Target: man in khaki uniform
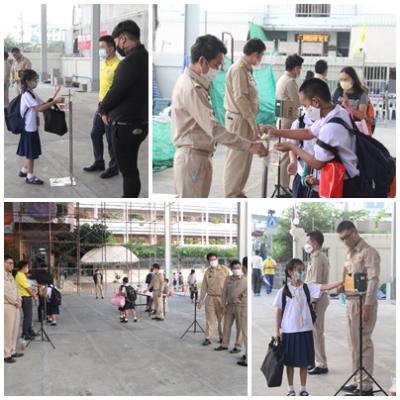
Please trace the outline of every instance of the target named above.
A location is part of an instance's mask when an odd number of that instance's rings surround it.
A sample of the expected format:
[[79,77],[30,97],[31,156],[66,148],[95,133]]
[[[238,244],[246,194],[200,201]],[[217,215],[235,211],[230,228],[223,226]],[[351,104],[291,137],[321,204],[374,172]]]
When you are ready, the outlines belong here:
[[32,64],[30,60],[21,53],[20,49],[15,47],[11,50],[14,60],[11,69],[11,73],[12,83],[17,83],[17,88],[18,94],[21,93],[21,78],[23,70],[32,69]]
[[[258,140],[259,132],[256,117],[259,110],[259,103],[258,94],[255,81],[253,75],[253,67],[260,64],[266,47],[263,41],[259,39],[250,39],[245,45],[243,51],[244,55],[230,67],[228,73],[227,72],[224,106],[226,110],[225,123],[226,129],[249,141]],[[244,189],[250,173],[253,155],[247,151],[239,150],[228,148],[226,153],[224,171],[224,189],[225,197],[245,197]]]
[[240,325],[243,343],[245,348],[245,352],[242,357],[237,363],[238,365],[247,367],[247,329],[248,325],[247,310],[248,305],[247,288],[247,260],[248,260],[247,256],[242,259],[242,266],[243,278],[241,278],[245,280],[245,289],[242,294],[242,300],[240,304]]
[[23,356],[23,353],[16,353],[17,344],[17,340],[20,318],[21,299],[16,283],[12,274],[13,266],[14,266],[12,258],[9,256],[5,255],[4,260],[4,270],[5,268],[4,277],[4,361],[7,363],[14,363],[16,358]]
[[228,131],[224,127],[220,126],[215,116],[209,97],[209,87],[211,82],[215,77],[223,63],[224,55],[226,51],[225,45],[217,38],[211,35],[199,36],[191,49],[191,63],[177,80],[172,95],[172,112],[171,116],[173,141],[177,149],[174,158],[174,180],[176,193],[180,197],[188,197],[192,198],[199,197],[205,198],[209,196],[212,178],[212,159],[217,142],[236,149],[246,151],[263,156],[267,155],[267,151],[261,144],[252,142]]
[[[307,235],[309,238],[304,248],[305,252],[310,254],[310,263],[308,267],[306,276],[305,283],[310,283],[327,284],[329,280],[329,262],[322,250],[324,239],[323,233],[317,230],[308,233]],[[321,296],[317,299],[312,299],[313,306],[317,317],[314,326],[313,333],[315,353],[315,367],[308,371],[310,375],[318,375],[328,373],[327,356],[326,358],[324,329],[325,313],[329,303],[328,292],[322,292]]]
[[[285,100],[294,101],[299,108],[301,104],[299,99],[298,86],[296,80],[300,75],[302,66],[304,59],[296,54],[287,57],[285,64],[285,72],[278,80],[276,84],[276,100]],[[281,185],[289,192],[290,178],[287,169],[289,165],[289,154],[285,153],[282,157],[280,162],[281,164]],[[280,129],[290,129],[296,117],[294,118],[280,118]]]
[[200,310],[205,301],[206,327],[206,338],[203,343],[203,346],[210,345],[214,335],[216,322],[218,322],[219,343],[222,343],[223,331],[223,317],[221,299],[222,294],[225,281],[229,274],[228,268],[218,263],[218,256],[214,253],[209,253],[207,256],[207,261],[209,262],[210,266],[205,272],[203,277],[200,298],[198,303],[198,307]]
[[242,275],[241,264],[237,259],[231,262],[230,267],[232,272],[232,276],[228,276],[225,281],[222,293],[221,302],[224,319],[223,330],[223,340],[221,345],[215,349],[216,351],[227,350],[229,345],[231,334],[232,326],[235,321],[236,325],[236,339],[234,347],[229,353],[239,353],[241,350],[242,333],[241,324],[241,305],[245,291],[247,291],[247,279]]
[[[378,252],[361,238],[353,223],[349,221],[342,221],[336,229],[340,239],[344,242],[348,249],[344,266],[345,272],[352,274],[359,272],[367,274],[367,289],[366,294],[363,299],[362,315],[363,319],[363,365],[369,374],[373,375],[374,360],[374,346],[371,338],[376,322],[378,305],[376,296],[379,286],[380,262],[380,257]],[[359,365],[359,319],[360,315],[359,304],[359,299],[354,297],[348,297],[347,302],[347,312],[348,334],[350,349],[352,356],[352,371],[356,370]],[[373,382],[363,373],[362,392],[360,392],[360,377],[357,373],[352,384],[345,386],[344,390],[350,392],[354,395],[368,396],[373,394]]]
[[153,264],[153,273],[151,282],[147,289],[148,290],[152,289],[153,306],[155,310],[155,315],[153,319],[159,321],[164,320],[163,299],[163,295],[162,291],[164,284],[164,277],[160,270],[160,266],[157,264]]

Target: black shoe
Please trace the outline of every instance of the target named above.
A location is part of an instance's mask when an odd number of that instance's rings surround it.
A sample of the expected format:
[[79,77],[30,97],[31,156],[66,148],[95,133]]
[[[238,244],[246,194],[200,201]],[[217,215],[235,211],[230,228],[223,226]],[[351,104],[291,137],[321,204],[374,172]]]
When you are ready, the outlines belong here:
[[308,371],[312,371],[315,367],[316,366],[308,366],[307,369]]
[[327,374],[328,372],[328,368],[323,368],[317,367],[313,369],[314,370],[308,371],[309,376],[310,375],[316,375]]
[[247,362],[245,360],[241,360],[237,362],[237,365],[243,366],[247,367]]
[[32,341],[36,338],[33,336],[28,335],[22,338],[25,340],[28,341]]
[[88,167],[84,167],[83,169],[86,173],[87,172],[104,171],[105,169],[105,168],[104,164],[97,164],[95,163]]
[[44,183],[44,181],[40,179],[35,176],[34,176],[31,178],[26,177],[26,180],[25,180],[27,184],[39,185],[43,185]]
[[299,396],[309,396],[309,394],[306,390],[302,390],[301,392],[300,390]]
[[214,349],[215,351],[219,351],[228,350],[228,348],[226,347],[220,346]]
[[27,177],[27,173],[25,171],[25,173],[20,170],[18,176],[21,177],[26,178]]
[[345,395],[348,396],[373,396],[373,389],[365,390],[360,391],[360,389],[355,389],[352,393]]
[[10,357],[15,358],[19,358],[24,356],[24,353],[15,353]]
[[356,385],[352,384],[348,385],[347,385],[342,388],[342,391],[349,392],[351,393],[358,389]]
[[97,299],[98,299],[97,295],[96,298]]
[[241,352],[241,350],[235,347],[233,349],[228,352],[231,353],[232,353],[232,354]]
[[105,179],[113,177],[117,175],[118,175],[118,170],[107,169],[106,171],[101,174],[100,175],[101,178]]
[[17,361],[11,357],[6,357],[8,358],[4,358],[4,362],[7,363],[12,364],[10,363],[14,363]]
[[203,343],[201,344],[204,346],[210,345],[211,343],[212,342],[208,339],[205,339]]
[[38,332],[36,332],[32,331],[30,334],[30,336],[36,337],[40,335]]
[[101,298],[104,299],[103,295]]

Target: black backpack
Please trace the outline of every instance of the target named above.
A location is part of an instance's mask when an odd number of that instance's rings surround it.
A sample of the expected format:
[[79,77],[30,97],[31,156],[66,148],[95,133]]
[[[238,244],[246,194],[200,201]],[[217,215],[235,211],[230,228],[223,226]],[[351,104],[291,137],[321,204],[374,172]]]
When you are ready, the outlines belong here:
[[[310,294],[309,289],[306,283],[303,283],[303,289],[305,293],[307,301],[310,311],[313,324],[314,324],[317,317],[313,307],[311,303],[311,298]],[[292,298],[292,295],[286,283],[285,285],[282,294],[282,303],[281,320],[283,317],[284,312],[286,305],[286,297]]]
[[25,117],[30,108],[28,108],[22,118],[20,110],[22,94],[20,94],[12,100],[9,104],[7,108],[5,108],[5,119],[7,130],[15,134],[21,134],[25,127]]
[[56,287],[52,286],[51,299],[50,299],[52,303],[58,306],[60,306],[62,302],[62,297],[61,293]]
[[[374,198],[384,198],[388,197],[391,184],[395,176],[395,163],[393,158],[383,144],[371,137],[360,132],[353,120],[351,120],[352,126],[349,126],[345,121],[335,116],[326,123],[335,123],[342,126],[355,136],[356,140],[356,153],[358,160],[358,168],[360,172],[361,187],[359,197]],[[338,158],[337,153],[334,157]]]
[[134,288],[130,285],[126,286],[126,295],[127,299],[131,302],[135,302],[137,298],[137,294]]

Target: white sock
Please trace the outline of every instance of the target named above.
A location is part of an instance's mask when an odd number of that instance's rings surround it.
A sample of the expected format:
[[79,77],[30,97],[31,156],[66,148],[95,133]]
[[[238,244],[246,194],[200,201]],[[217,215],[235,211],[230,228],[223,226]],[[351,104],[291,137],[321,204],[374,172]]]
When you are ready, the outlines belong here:
[[27,173],[27,168],[23,167],[21,169],[22,174],[23,173]]
[[29,173],[28,171],[27,176],[28,177],[26,178],[31,179],[34,177],[33,173]]
[[301,385],[301,391],[306,391],[306,386]]
[[288,390],[289,392],[294,391],[294,386],[292,385],[288,385]]

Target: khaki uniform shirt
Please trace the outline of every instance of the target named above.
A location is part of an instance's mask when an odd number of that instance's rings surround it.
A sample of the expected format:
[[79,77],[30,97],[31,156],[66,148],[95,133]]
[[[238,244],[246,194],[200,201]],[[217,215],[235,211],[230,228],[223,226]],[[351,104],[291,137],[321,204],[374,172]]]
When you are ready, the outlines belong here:
[[256,122],[256,116],[259,110],[259,101],[256,83],[254,79],[252,67],[243,56],[231,66],[227,74],[225,95],[224,102],[224,106],[227,111],[236,114],[240,114],[249,124],[253,130],[253,131],[258,133],[258,126]]
[[32,64],[30,60],[24,56],[23,55],[19,61],[18,61],[14,59],[11,70],[13,79],[15,81],[19,81],[20,79],[20,72],[27,69],[32,69]]
[[15,280],[13,276],[10,272],[5,271],[4,274],[4,303],[14,305],[18,302],[16,301],[21,301],[21,299]]
[[150,284],[148,288],[149,289],[153,289],[153,292],[162,290],[164,285],[164,279],[163,274],[159,273],[154,273]]
[[186,67],[184,72],[178,79],[175,85],[172,96],[172,112],[171,116],[173,140],[174,144],[178,147],[186,146],[190,148],[210,154],[214,152],[217,142],[238,150],[247,150],[251,147],[251,142],[241,138],[237,135],[229,132],[223,127],[219,125],[209,99],[209,87],[206,81],[200,76]]
[[228,304],[242,304],[244,300],[244,296],[247,295],[247,278],[243,275],[239,277],[235,276],[230,276],[226,278],[224,285],[222,294],[221,303],[224,306]]
[[[276,100],[287,100],[294,101],[297,105],[297,107],[300,107],[300,103],[298,90],[299,90],[296,80],[290,72],[286,71],[278,80],[276,84]],[[282,119],[281,129],[290,129],[292,124],[295,119],[283,118]]]
[[[328,259],[324,253],[320,249],[318,251],[310,255],[310,263],[306,276],[305,283],[310,283],[327,284],[329,281],[329,263]],[[327,296],[327,292],[322,292],[321,297],[324,295]]]
[[226,278],[229,276],[229,269],[222,265],[218,265],[217,267],[209,267],[205,272],[203,278],[199,303],[202,304],[204,301],[206,295],[215,296],[222,296],[223,289]]
[[347,270],[347,272],[353,274],[357,272],[367,273],[367,289],[365,301],[365,305],[373,305],[377,303],[376,295],[379,287],[380,261],[379,253],[372,247],[366,243],[364,239],[360,239],[356,246],[347,253],[344,266]]

